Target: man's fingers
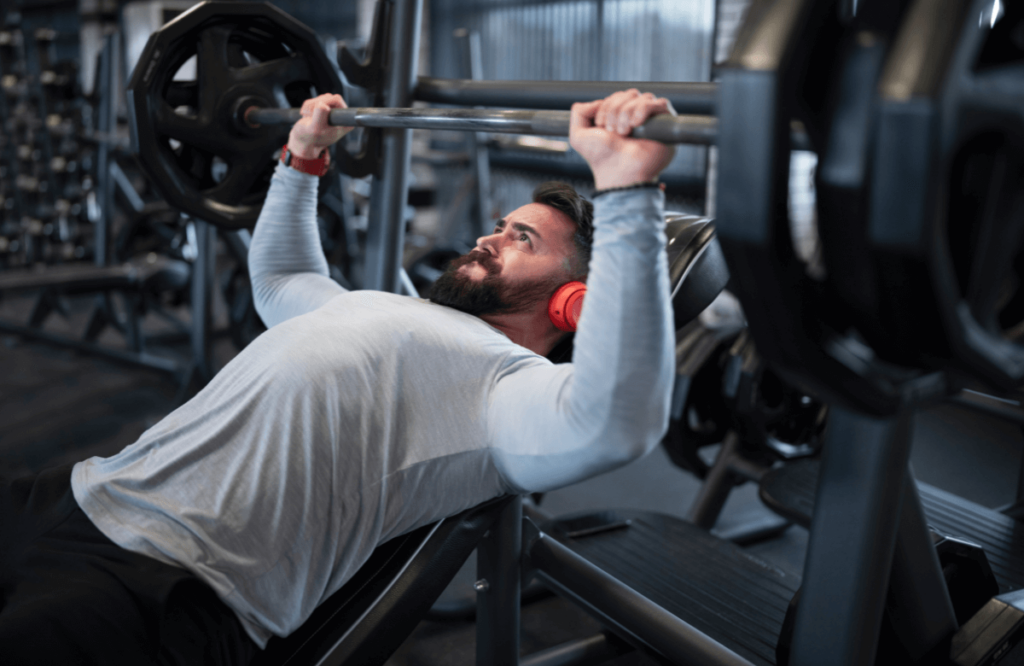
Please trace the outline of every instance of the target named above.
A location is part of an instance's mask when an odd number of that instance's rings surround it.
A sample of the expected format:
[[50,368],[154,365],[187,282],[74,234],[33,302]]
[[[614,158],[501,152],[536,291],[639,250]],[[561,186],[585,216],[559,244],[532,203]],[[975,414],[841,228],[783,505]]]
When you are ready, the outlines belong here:
[[610,131],[618,131],[617,126],[617,117],[621,107],[634,98],[639,96],[639,92],[635,88],[630,90],[616,92],[603,100],[594,121],[595,126],[604,128]]
[[310,117],[312,114],[312,110],[316,99],[306,99],[302,104],[300,108],[300,114],[304,117]]
[[624,110],[624,115],[626,115],[630,124],[634,126],[644,122],[653,113],[660,112],[661,106],[655,97],[650,93],[645,93],[629,103]]
[[642,124],[648,119],[653,116],[665,113],[669,113],[670,106],[667,99],[656,98],[652,95],[649,97],[644,97],[636,99],[623,109],[623,113],[625,120],[630,126],[631,129]]
[[321,130],[325,128],[329,125],[329,119],[330,107],[322,101],[313,107],[312,114],[312,121],[314,130]]
[[326,94],[316,99],[322,99],[327,104],[329,108],[338,108],[343,109],[348,108],[347,105],[341,95],[337,94]]
[[348,108],[342,96],[337,94],[326,94],[305,100],[300,108],[300,112],[303,117],[312,117],[314,109],[320,107],[329,109],[334,108]]
[[581,103],[574,103],[571,108],[570,121],[570,130],[590,128],[594,125],[594,118],[603,100],[596,101]]

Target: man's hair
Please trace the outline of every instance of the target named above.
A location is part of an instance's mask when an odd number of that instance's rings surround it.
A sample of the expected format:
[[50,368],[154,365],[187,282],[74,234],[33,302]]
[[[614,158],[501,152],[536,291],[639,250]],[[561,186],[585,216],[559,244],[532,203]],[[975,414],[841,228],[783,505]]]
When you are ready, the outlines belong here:
[[587,275],[593,239],[593,204],[585,199],[569,184],[557,181],[547,181],[537,186],[532,195],[533,202],[550,206],[567,215],[576,227],[573,240],[576,251],[575,258],[569,266],[574,277],[581,279]]

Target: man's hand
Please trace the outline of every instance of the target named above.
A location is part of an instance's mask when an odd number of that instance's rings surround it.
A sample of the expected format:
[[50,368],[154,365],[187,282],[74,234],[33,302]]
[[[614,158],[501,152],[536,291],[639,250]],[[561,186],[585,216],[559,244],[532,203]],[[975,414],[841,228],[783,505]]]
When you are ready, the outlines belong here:
[[303,159],[318,159],[324,150],[339,140],[354,128],[329,126],[328,119],[330,110],[337,108],[348,108],[345,102],[339,94],[326,94],[304,101],[301,110],[302,117],[293,127],[289,136],[288,147],[292,154]]
[[598,190],[625,186],[654,179],[670,163],[675,151],[674,147],[651,140],[628,138],[629,133],[652,116],[664,113],[676,114],[669,101],[649,93],[642,94],[635,89],[615,93],[605,99],[587,103],[577,103],[572,106],[570,129],[570,144],[587,162],[594,176],[595,186]]

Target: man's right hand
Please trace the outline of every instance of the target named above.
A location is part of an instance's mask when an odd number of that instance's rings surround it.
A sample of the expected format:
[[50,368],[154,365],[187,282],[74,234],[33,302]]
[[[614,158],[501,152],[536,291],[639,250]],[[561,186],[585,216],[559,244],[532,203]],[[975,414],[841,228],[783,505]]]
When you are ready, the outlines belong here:
[[289,136],[288,147],[292,154],[303,159],[318,159],[324,150],[332,145],[354,128],[329,126],[328,121],[330,110],[337,108],[348,108],[345,102],[339,94],[324,94],[303,102],[301,109],[302,118],[293,126]]
[[652,116],[664,113],[676,114],[669,101],[649,93],[641,94],[636,88],[615,93],[605,99],[587,103],[577,103],[572,106],[570,129],[570,144],[587,162],[594,176],[595,187],[599,190],[626,186],[655,179],[673,158],[675,147],[652,140],[629,138],[631,131]]

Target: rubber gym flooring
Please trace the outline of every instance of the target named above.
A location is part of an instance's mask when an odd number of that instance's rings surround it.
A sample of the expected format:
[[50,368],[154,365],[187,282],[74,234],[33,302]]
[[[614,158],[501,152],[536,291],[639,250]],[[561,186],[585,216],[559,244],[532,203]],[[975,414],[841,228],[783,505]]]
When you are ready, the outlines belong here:
[[[146,429],[174,408],[178,387],[169,375],[5,334],[0,334],[0,475],[8,478],[59,464],[114,453],[135,440]],[[949,406],[937,406],[917,415],[913,462],[917,478],[991,508],[1014,501],[1020,466],[1022,435],[1019,427]],[[635,508],[684,516],[700,485],[696,479],[672,466],[660,448],[645,458],[615,472],[546,495],[540,507],[555,515],[590,509]],[[454,666],[474,663],[474,627],[473,621],[423,622],[388,663],[397,666]],[[598,632],[600,625],[566,602],[550,596],[525,606],[522,621],[522,646],[524,654]],[[785,571],[800,573],[807,540],[804,530],[792,526],[781,537],[747,547]],[[734,491],[715,530],[727,531],[766,513],[756,496],[756,488],[749,484]],[[50,331],[81,331],[92,300],[85,298],[69,302],[69,317],[48,323]],[[30,298],[0,300],[0,319],[24,321],[32,304]],[[470,594],[474,571],[471,560],[441,598],[451,600]],[[215,365],[222,366],[235,352],[225,335],[213,341]],[[611,662],[620,666],[655,663],[641,655],[631,654]],[[100,340],[115,347],[120,340],[109,332]],[[214,319],[223,322],[222,303]]]

